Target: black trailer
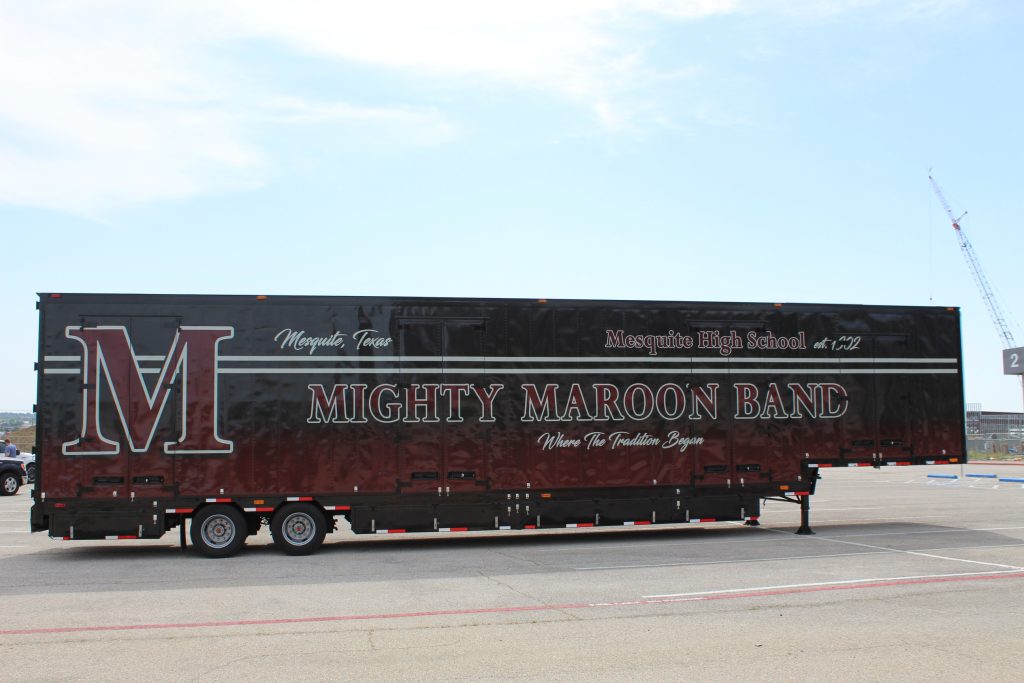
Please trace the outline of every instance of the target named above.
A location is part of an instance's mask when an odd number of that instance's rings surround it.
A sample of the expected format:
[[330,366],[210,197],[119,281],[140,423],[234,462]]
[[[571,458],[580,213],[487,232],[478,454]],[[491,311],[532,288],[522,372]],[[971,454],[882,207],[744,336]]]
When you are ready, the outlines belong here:
[[37,457],[32,528],[62,539],[155,538],[189,521],[193,543],[208,556],[232,555],[265,522],[283,551],[312,553],[342,517],[356,533],[522,529],[741,520],[755,524],[764,498],[801,502],[805,514],[820,468],[963,462],[966,455],[958,309],[953,308],[803,304],[425,298],[61,294],[40,294]]

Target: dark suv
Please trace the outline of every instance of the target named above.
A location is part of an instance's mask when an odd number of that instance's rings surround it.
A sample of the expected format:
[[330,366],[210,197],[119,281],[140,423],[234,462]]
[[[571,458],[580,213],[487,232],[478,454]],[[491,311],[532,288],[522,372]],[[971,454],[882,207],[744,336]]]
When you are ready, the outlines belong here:
[[16,494],[22,485],[26,482],[27,476],[26,470],[24,464],[19,460],[8,458],[0,458],[0,495],[7,496]]

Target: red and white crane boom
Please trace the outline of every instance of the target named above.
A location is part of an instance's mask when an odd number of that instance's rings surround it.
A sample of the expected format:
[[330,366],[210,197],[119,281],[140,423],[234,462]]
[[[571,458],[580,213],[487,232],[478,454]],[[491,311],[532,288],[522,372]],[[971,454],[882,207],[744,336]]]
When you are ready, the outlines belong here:
[[971,244],[959,223],[966,213],[957,218],[951,209],[947,200],[933,177],[929,173],[929,179],[935,193],[949,218],[956,233],[961,250],[988,310],[990,316],[1000,336],[1004,348],[1011,348],[1015,346],[1014,338],[997,298],[985,275],[980,262]]

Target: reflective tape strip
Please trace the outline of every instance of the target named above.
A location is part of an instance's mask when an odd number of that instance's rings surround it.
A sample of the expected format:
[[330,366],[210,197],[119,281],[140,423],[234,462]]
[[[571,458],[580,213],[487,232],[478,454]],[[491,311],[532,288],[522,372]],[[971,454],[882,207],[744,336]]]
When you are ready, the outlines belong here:
[[950,464],[950,460],[929,460],[924,464],[933,465],[937,465]]
[[172,508],[168,509],[165,509],[165,514],[189,514],[193,512],[193,508]]
[[470,530],[466,527],[457,527],[455,528],[441,528],[437,530],[440,532],[465,532]]
[[227,503],[232,502],[232,498],[209,498],[204,501],[210,503]]
[[804,496],[809,496],[811,492],[807,491],[796,491],[798,492],[793,492],[793,495]]
[[817,465],[817,467],[822,468],[830,468],[834,466],[831,464],[826,463],[822,463]]
[[758,520],[759,518],[759,516],[747,516],[749,517],[745,517],[744,520],[749,521],[754,520]]
[[500,527],[499,525],[499,530],[511,530],[511,526],[507,525],[501,525]]
[[912,463],[908,461],[887,461],[886,464],[892,466],[910,466]]
[[285,499],[290,502],[312,502],[314,497],[306,496],[292,496]]
[[137,539],[138,537],[134,535],[109,535],[104,537],[106,541],[107,540],[126,540]]
[[699,518],[697,519],[691,519],[688,523],[697,523],[714,522],[718,520],[715,518]]
[[330,511],[347,511],[351,509],[351,506],[345,505],[340,505],[336,506],[324,506],[324,509]]
[[625,526],[648,525],[652,522],[644,520],[639,521],[629,521],[623,522],[624,527]]
[[406,533],[406,529],[378,529],[375,534],[383,534],[402,533]]
[[811,468],[815,468],[819,467],[819,465],[815,463],[808,463],[808,467]]
[[530,525],[524,525],[524,529],[535,529],[537,528],[536,525],[528,524]]
[[593,527],[595,523],[571,523],[566,525],[567,528],[576,528]]
[[271,507],[252,507],[250,508],[243,508],[243,511],[248,512],[273,512],[275,508]]

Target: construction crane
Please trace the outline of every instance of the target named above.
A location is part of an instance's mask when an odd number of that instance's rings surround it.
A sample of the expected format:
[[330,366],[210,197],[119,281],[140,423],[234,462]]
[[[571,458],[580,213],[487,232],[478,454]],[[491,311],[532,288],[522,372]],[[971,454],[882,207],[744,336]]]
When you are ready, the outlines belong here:
[[981,294],[990,316],[999,334],[1005,350],[1015,346],[1014,338],[997,298],[985,275],[978,258],[970,242],[960,225],[960,221],[966,213],[956,217],[940,188],[933,177],[929,173],[929,180],[935,193],[949,218],[955,231],[962,252],[977,286]]
[[[929,180],[935,193],[951,222],[954,229],[962,252],[977,286],[987,307],[989,314],[1000,336],[1004,349],[1012,349],[1015,345],[1014,338],[997,298],[985,275],[978,258],[971,244],[961,226],[960,221],[967,212],[958,217],[954,213],[937,183],[929,172]],[[1024,397],[1024,375],[1020,375],[1022,393]]]

